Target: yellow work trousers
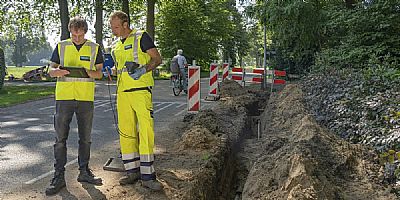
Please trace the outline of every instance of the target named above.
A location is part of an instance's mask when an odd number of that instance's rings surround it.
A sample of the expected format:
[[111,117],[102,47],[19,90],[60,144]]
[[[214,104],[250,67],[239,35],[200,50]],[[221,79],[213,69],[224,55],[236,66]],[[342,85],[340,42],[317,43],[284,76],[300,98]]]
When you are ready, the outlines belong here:
[[118,120],[118,124],[120,135],[120,141],[122,157],[125,169],[129,173],[136,173],[140,171],[142,180],[153,180],[156,178],[153,164],[154,160],[153,147],[154,149],[154,130],[152,96],[150,92],[146,90],[137,90],[139,91],[127,92],[119,92],[117,98]]

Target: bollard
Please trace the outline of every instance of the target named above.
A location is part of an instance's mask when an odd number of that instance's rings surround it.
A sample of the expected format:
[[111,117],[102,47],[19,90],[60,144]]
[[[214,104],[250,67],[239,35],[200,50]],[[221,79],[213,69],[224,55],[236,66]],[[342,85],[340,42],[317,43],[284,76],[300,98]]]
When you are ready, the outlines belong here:
[[200,107],[200,67],[196,65],[195,60],[193,60],[193,65],[188,67],[188,73],[189,77],[188,82],[188,112],[191,113],[196,113],[199,111]]
[[218,65],[215,63],[211,63],[210,66],[210,72],[209,87],[209,91],[208,96],[204,99],[206,100],[215,101],[219,99],[218,90]]
[[229,63],[223,63],[222,67],[223,65],[222,83],[225,79],[227,79],[229,75]]

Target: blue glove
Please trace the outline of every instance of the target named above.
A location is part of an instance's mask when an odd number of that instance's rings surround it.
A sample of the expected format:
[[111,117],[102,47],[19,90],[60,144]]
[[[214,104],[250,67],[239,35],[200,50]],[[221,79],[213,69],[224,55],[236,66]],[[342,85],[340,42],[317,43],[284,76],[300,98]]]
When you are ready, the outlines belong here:
[[146,68],[145,66],[140,68],[135,69],[133,73],[129,75],[131,76],[129,77],[131,77],[135,80],[138,80],[142,75],[146,73]]

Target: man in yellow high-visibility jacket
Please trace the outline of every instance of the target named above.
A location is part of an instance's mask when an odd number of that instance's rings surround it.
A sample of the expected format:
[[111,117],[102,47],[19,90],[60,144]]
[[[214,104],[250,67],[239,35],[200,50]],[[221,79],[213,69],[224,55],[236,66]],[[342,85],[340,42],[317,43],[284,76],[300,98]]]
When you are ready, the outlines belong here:
[[[94,99],[95,86],[94,79],[102,77],[103,55],[99,45],[89,40],[85,39],[85,34],[89,28],[86,21],[79,17],[75,17],[70,19],[68,27],[72,38],[59,42],[54,51],[51,60],[51,70],[49,73],[51,77],[57,77],[56,90],[56,111],[54,117],[54,126],[56,131],[54,149],[55,165],[54,163],[55,173],[50,185],[46,190],[46,195],[52,195],[57,193],[66,186],[64,175],[65,167],[67,160],[67,153],[66,142],[68,138],[70,127],[70,123],[74,114],[76,115],[79,139],[78,160],[80,173],[77,179],[80,182],[86,182],[97,185],[101,185],[103,180],[95,177],[89,168],[91,137],[91,133],[94,107],[93,103]],[[70,71],[62,69],[60,67],[75,67],[84,68],[89,77],[71,77]]]
[[117,96],[118,122],[122,158],[127,175],[120,180],[120,185],[132,184],[141,179],[143,186],[153,190],[162,190],[162,185],[157,181],[153,164],[154,160],[154,133],[153,120],[152,89],[154,82],[151,71],[161,64],[161,57],[150,36],[145,32],[130,29],[127,14],[121,11],[116,11],[110,15],[110,23],[113,34],[120,38],[113,46],[112,51],[112,55],[115,62],[117,76]]

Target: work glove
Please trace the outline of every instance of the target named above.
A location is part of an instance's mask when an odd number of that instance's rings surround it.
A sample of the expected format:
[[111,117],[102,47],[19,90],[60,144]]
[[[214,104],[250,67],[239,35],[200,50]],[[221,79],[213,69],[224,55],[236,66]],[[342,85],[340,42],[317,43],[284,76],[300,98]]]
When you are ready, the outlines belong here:
[[138,80],[142,75],[146,73],[146,67],[145,66],[135,69],[133,73],[129,75],[131,76],[129,77],[131,77],[135,80]]
[[117,76],[117,68],[115,66],[111,68],[111,75],[116,76]]

